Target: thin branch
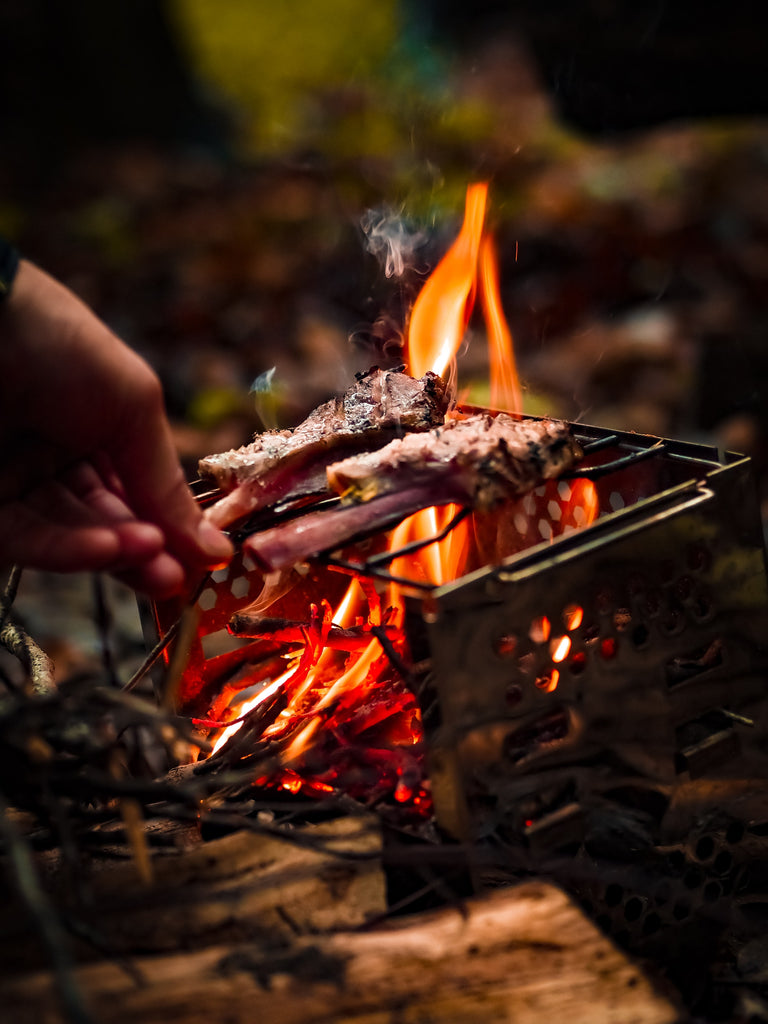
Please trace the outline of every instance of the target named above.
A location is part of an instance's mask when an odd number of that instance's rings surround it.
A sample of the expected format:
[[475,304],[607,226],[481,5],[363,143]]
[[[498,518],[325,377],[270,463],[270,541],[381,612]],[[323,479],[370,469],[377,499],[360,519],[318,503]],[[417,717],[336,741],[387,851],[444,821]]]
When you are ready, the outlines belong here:
[[[133,690],[156,663],[169,645],[180,631],[184,614],[183,610],[178,619],[165,631],[142,664],[128,681],[123,688],[126,692]],[[186,607],[194,606],[210,578],[207,574],[201,581],[190,598]]]
[[21,663],[30,676],[35,692],[40,695],[49,694],[55,690],[54,673],[54,664],[47,654],[38,646],[18,623],[6,621],[0,630],[0,644],[16,657]]
[[0,603],[0,631],[5,624],[17,594],[23,570],[20,565],[14,565],[11,570]]
[[110,685],[116,688],[120,685],[116,670],[114,657],[110,640],[110,635],[112,627],[112,615],[106,596],[103,576],[97,573],[92,575],[92,591],[94,603],[94,616],[100,644],[102,665]]

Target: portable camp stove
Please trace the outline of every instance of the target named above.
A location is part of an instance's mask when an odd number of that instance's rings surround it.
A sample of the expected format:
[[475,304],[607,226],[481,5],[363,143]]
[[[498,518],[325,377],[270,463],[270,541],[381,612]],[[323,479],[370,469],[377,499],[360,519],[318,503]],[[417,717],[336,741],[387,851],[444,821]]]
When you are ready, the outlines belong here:
[[[749,460],[700,445],[573,425],[589,456],[577,472],[593,476],[599,515],[588,527],[568,480],[553,481],[516,503],[508,528],[508,558],[411,598],[410,627],[414,658],[431,660],[431,676],[420,694],[429,749],[429,769],[437,823],[451,836],[482,852],[475,875],[480,886],[496,868],[550,873],[594,906],[597,918],[636,945],[652,938],[665,924],[698,921],[699,909],[715,915],[740,883],[745,903],[760,902],[768,892],[759,880],[744,888],[744,867],[762,855],[768,828],[768,803],[762,793],[768,773],[768,596],[763,539]],[[225,625],[234,612],[252,602],[263,586],[262,576],[237,557],[229,569],[213,574],[198,597],[199,626],[181,692],[186,707],[200,710],[220,682],[239,672],[254,645],[227,635]],[[328,585],[328,569],[312,562],[301,578],[295,599],[306,602]],[[162,635],[180,611],[173,604],[155,607],[154,621]],[[252,673],[270,660],[263,647]]]

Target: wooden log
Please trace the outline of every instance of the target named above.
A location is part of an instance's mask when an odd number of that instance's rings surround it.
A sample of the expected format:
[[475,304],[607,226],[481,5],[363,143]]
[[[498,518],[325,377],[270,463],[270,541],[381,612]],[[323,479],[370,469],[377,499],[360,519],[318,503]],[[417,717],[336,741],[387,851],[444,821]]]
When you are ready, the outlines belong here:
[[[454,907],[413,917],[375,930],[296,939],[289,948],[269,949],[257,943],[223,944],[199,951],[133,959],[142,979],[139,985],[112,963],[91,964],[77,969],[77,978],[94,1018],[102,1024],[149,1024],[172,1021],[182,1024],[249,1024],[254,1020],[295,1024],[391,1024],[476,1024],[480,1021],[536,1024],[561,1019],[571,1024],[672,1024],[682,1019],[681,1011],[589,922],[564,893],[548,884],[532,882]],[[62,1024],[50,977],[38,972],[5,983],[1,1001],[7,1019],[19,1024]]]
[[[139,950],[156,952],[198,948],[215,943],[257,939],[270,944],[284,944],[296,936],[357,927],[384,913],[386,906],[386,882],[380,861],[381,841],[379,821],[375,816],[346,817],[296,830],[297,843],[276,836],[242,831],[151,858],[152,883],[143,885],[133,861],[98,863],[87,879],[76,907],[63,887],[65,873],[56,871],[48,885],[54,904],[67,907],[76,920],[118,956]],[[0,974],[41,959],[30,936],[28,918],[20,906],[4,915],[0,935]],[[93,958],[94,949],[78,946],[76,952],[80,960]]]

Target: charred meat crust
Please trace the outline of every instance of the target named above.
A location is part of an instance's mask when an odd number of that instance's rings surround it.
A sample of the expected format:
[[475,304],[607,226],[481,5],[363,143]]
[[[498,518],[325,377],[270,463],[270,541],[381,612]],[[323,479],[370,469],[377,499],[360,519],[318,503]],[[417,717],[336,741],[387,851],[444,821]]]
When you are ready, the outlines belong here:
[[449,476],[474,508],[488,508],[504,498],[524,493],[546,479],[557,476],[571,466],[581,451],[563,422],[550,420],[519,420],[502,413],[494,417],[482,414],[450,422],[436,430],[395,440],[377,451],[351,457],[329,466],[327,471],[329,486],[341,495],[345,503],[365,501],[392,491],[432,483],[438,487]]
[[293,430],[271,431],[256,436],[252,443],[241,448],[202,459],[199,465],[200,475],[215,482],[227,494],[206,513],[220,527],[301,489],[307,481],[314,481],[327,465],[354,452],[378,447],[408,432],[425,431],[443,422],[450,400],[447,386],[439,376],[430,372],[418,381],[399,370],[385,370],[376,367],[358,376],[355,383],[341,396],[321,405]]
[[502,413],[495,417],[480,415],[458,420],[425,434],[406,436],[377,451],[347,459],[328,467],[330,487],[342,493],[344,505],[336,509],[311,512],[292,522],[265,530],[247,538],[243,546],[266,572],[284,568],[364,536],[388,528],[419,509],[453,502],[477,509],[487,509],[504,499],[517,497],[569,469],[582,454],[578,443],[571,437],[567,425],[558,421],[517,420]]

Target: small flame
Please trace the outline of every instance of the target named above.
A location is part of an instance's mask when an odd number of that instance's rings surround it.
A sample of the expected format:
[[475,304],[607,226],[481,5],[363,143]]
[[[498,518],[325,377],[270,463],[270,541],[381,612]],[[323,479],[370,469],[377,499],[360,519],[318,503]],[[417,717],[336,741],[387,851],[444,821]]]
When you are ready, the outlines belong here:
[[306,749],[321,724],[321,719],[318,717],[311,719],[304,729],[300,731],[286,749],[283,755],[283,759],[284,763],[290,763],[298,758]]
[[[411,555],[398,558],[393,562],[392,569],[395,576],[405,577],[432,584],[437,586],[455,580],[465,567],[470,544],[470,534],[469,521],[465,519],[454,527],[445,538],[428,545]],[[398,550],[412,541],[439,535],[460,510],[460,505],[450,504],[442,507],[430,507],[408,517],[394,530],[391,541],[391,550]]]
[[577,478],[571,482],[571,490],[570,497],[562,503],[561,514],[561,520],[565,522],[572,521],[575,526],[580,529],[592,524],[599,514],[599,499],[596,487],[592,481],[582,478]]
[[[241,719],[246,715],[279,691],[292,674],[293,670],[289,670],[271,683],[266,686],[254,697],[241,704],[238,708],[238,718]],[[214,755],[242,726],[242,721],[238,721],[224,730],[214,745],[212,752]]]

